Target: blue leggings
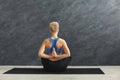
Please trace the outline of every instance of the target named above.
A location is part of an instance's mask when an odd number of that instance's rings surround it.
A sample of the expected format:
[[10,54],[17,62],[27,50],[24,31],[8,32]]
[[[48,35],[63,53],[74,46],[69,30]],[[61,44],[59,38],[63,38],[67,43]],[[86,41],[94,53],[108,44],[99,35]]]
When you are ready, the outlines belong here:
[[43,58],[41,58],[42,63],[43,67],[46,72],[64,72],[67,68],[67,67],[71,60],[71,56],[57,61],[51,61],[47,59]]

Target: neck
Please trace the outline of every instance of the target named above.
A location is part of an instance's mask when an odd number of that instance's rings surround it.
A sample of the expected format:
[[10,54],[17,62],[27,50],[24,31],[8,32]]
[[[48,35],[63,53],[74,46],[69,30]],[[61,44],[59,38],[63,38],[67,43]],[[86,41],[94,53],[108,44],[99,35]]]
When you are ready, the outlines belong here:
[[58,35],[57,33],[53,33],[52,32],[51,37],[55,39],[56,37],[57,39]]

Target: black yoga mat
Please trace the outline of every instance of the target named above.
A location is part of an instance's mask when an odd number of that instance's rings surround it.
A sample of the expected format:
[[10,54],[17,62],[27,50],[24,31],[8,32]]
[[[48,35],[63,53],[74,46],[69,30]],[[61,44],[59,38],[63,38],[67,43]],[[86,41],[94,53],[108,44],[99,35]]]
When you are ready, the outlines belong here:
[[64,72],[46,72],[42,69],[44,68],[14,68],[4,73],[5,74],[104,74],[104,72],[99,68],[66,68],[68,69]]

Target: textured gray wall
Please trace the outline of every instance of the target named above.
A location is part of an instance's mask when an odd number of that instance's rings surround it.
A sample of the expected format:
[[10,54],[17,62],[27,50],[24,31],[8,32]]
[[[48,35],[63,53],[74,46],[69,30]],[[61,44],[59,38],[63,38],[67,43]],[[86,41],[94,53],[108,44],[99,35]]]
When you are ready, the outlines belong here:
[[41,65],[41,61],[40,59],[37,55],[39,48],[43,39],[48,37],[51,35],[47,32],[49,31],[48,26],[51,21],[58,21],[60,24],[60,32],[59,36],[63,38],[67,41],[68,45],[70,48],[72,56],[72,60],[70,64],[71,65],[120,65],[120,0],[0,0],[0,65]]

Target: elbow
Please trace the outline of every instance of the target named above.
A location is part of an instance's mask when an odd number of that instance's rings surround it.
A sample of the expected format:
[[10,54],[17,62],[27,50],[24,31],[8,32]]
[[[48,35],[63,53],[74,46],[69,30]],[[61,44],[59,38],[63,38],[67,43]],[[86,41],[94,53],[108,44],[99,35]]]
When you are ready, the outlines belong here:
[[66,52],[64,53],[66,57],[70,57],[71,56],[70,52]]
[[68,58],[69,57],[72,55],[68,54]]
[[67,58],[68,57],[72,56],[69,54],[71,53],[67,54]]
[[40,53],[38,53],[38,57],[42,57],[42,54]]

